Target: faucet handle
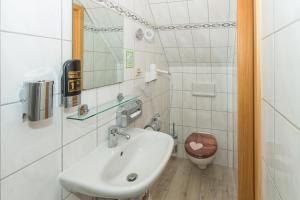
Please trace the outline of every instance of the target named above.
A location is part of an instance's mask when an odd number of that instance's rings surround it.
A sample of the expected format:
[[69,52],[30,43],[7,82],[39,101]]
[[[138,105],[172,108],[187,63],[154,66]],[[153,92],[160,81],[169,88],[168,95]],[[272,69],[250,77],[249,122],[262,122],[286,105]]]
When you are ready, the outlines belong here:
[[110,135],[114,135],[114,136],[118,134],[119,130],[119,127],[115,126],[110,126],[108,129],[109,136]]
[[116,147],[118,143],[118,139],[117,136],[119,129],[117,126],[112,126],[108,128],[108,147],[111,148]]
[[109,135],[109,139],[110,138],[114,137],[118,135],[124,136],[128,141],[130,139],[130,135],[129,135],[125,133],[124,132],[125,129],[122,128],[116,125],[109,127],[108,131]]

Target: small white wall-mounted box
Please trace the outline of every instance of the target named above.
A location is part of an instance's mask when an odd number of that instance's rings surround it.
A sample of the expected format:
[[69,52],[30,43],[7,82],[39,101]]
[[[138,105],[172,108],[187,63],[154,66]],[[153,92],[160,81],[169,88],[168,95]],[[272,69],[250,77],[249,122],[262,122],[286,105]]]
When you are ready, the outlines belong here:
[[215,83],[207,83],[196,82],[192,83],[192,92],[193,96],[201,96],[212,97],[216,96],[215,87]]
[[147,68],[145,74],[145,82],[148,83],[157,79],[157,77],[156,64],[150,64]]

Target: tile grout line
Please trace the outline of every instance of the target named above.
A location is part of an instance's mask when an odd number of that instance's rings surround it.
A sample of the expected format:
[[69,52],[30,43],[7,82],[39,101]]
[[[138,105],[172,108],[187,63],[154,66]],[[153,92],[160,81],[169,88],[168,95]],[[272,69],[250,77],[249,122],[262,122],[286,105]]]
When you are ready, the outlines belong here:
[[[63,149],[63,138],[64,134],[63,133],[64,117],[63,113],[64,111],[64,105],[61,105],[61,114],[60,112],[61,118],[60,128],[61,132],[61,153],[60,151],[61,157],[61,171],[62,173],[64,168],[63,163],[64,158]],[[61,0],[60,4],[61,6],[61,39],[63,38],[63,6],[63,0]],[[61,71],[63,71],[63,55],[64,57],[63,48],[63,41],[61,40]],[[61,190],[61,199],[63,200],[63,187],[60,186]]]
[[[176,33],[176,31],[172,31],[173,34],[175,38],[177,49],[178,54],[180,58],[180,63],[179,61],[181,68],[181,87],[183,90],[183,77],[182,66],[183,68],[182,60],[179,50],[179,45]],[[183,107],[182,109],[183,105],[183,91],[181,94],[181,100],[182,98],[181,105],[181,109],[179,110],[177,110],[181,116],[181,120],[180,124],[182,127],[183,123]],[[169,2],[167,2],[168,14],[170,18],[172,24],[173,24],[173,20],[171,15]],[[177,156],[179,152],[177,150]],[[172,92],[174,93],[174,89]],[[175,123],[174,121],[172,124]],[[183,155],[182,155],[183,157],[185,156]],[[178,119],[178,116],[177,117]]]
[[[211,29],[209,29],[209,37],[210,49],[209,53],[210,51],[210,65],[211,71],[210,80],[211,84],[213,80],[212,69],[212,46],[211,33]],[[211,97],[210,99],[210,132],[212,132],[213,123],[213,119],[212,104],[213,102]],[[207,4],[208,20],[209,21],[210,21],[210,17],[209,4],[209,0],[206,0]]]
[[63,144],[62,148],[64,148],[74,143],[87,136],[91,134],[96,131],[96,129],[92,129],[94,130],[91,130],[84,134],[78,137],[77,138],[70,141],[64,144]]
[[[272,40],[273,48],[273,74],[274,84],[273,93],[274,107],[269,104],[274,110],[273,111],[273,124],[274,136],[273,141],[275,145],[276,137],[276,126],[275,122],[276,118],[276,112],[284,118],[292,127],[296,128],[296,130],[300,131],[299,127],[295,124],[293,123],[286,117],[280,112],[276,109],[276,98],[275,100],[276,94],[276,68],[277,70],[276,63],[276,59],[275,52],[277,44],[276,41],[276,37],[278,34],[280,32],[285,30],[289,27],[298,22],[298,20],[295,21],[287,25],[276,31],[275,30],[275,22],[276,24],[275,17],[275,3],[273,3],[273,26],[272,28],[274,32],[269,36],[271,37],[273,36]],[[271,176],[271,180],[275,182],[273,182],[275,189],[276,189],[279,196],[279,198],[283,199],[279,190],[279,187],[275,180],[276,176],[275,173],[277,172],[274,172],[274,177]],[[267,102],[265,98],[265,102]]]
[[[2,160],[2,149],[3,151],[2,144],[3,140],[2,135],[2,109],[3,109],[1,105],[0,108],[0,177],[2,177],[2,174],[3,162],[1,162]],[[2,58],[2,53],[1,49],[2,43],[2,32],[0,32],[0,61],[1,61]],[[2,190],[2,186],[3,184],[1,178],[0,180],[0,200],[1,200],[3,192]],[[0,80],[0,102],[2,102],[1,97],[2,99],[2,85]],[[2,66],[1,62],[0,63],[0,78],[2,75]],[[0,17],[0,30],[2,26],[1,14]],[[2,7],[2,1],[0,0],[0,11]]]
[[263,40],[268,39],[266,38],[273,36],[271,35],[275,35],[280,32],[283,31],[293,25],[299,22],[300,22],[300,18],[299,18],[295,20],[294,20],[291,22],[290,22],[287,24],[281,27],[276,30],[275,29],[274,31],[275,27],[273,27],[273,31],[272,32],[267,34],[260,39]]
[[27,168],[32,166],[45,158],[52,155],[53,154],[61,150],[61,147],[59,147],[54,150],[48,153],[36,160],[25,165],[17,170],[13,171],[15,172],[10,173],[7,175],[3,177],[1,177],[1,183],[4,179],[5,180],[10,177],[22,171]]
[[[102,119],[101,115],[97,115],[95,119],[96,121],[96,130],[95,128],[96,134],[96,148],[98,147],[99,143],[99,133],[100,135],[102,134],[100,130],[101,127],[99,127],[99,122],[101,125],[101,121]],[[98,102],[99,102],[100,91],[99,88],[95,88],[95,92],[94,90],[96,97],[95,97],[97,109],[98,111],[99,106],[100,106]],[[92,56],[92,65],[93,71],[95,68],[95,53],[93,53]],[[92,33],[92,38],[93,42],[92,46],[94,52],[95,50],[95,33]],[[124,68],[123,70],[123,75],[124,73]],[[93,87],[95,87],[94,84]],[[117,84],[119,84],[118,82]],[[124,77],[123,78],[124,80]]]
[[[194,57],[195,61],[197,61],[196,52],[195,40],[193,30],[191,30],[190,33],[191,33],[193,48],[194,53]],[[195,115],[196,119],[195,120],[195,125],[197,128],[198,124],[198,116],[197,112],[198,106],[198,98],[196,95],[195,100],[195,107],[196,105]],[[189,20],[189,23],[191,23],[191,19],[189,5],[189,3],[191,2],[187,1],[187,8]],[[198,81],[198,64],[196,64],[196,81]],[[194,97],[192,96],[191,98],[193,99]]]
[[[283,118],[294,128],[299,132],[300,132],[300,127],[293,122],[289,119],[281,112],[272,105],[264,98],[261,99],[268,105],[278,114]],[[274,127],[273,127],[275,131],[275,124],[274,122]]]
[[273,186],[275,189],[280,199],[281,200],[283,200],[282,196],[281,198],[281,193],[279,192],[277,184],[275,179],[274,178],[276,177],[273,177],[271,172],[270,170],[270,166],[266,163],[268,163],[265,158],[266,157],[262,157],[263,167],[267,168],[266,169],[266,173],[265,174],[270,177],[271,184],[273,184]]
[[6,33],[13,34],[21,36],[28,36],[40,38],[49,39],[61,41],[61,40],[71,42],[71,40],[69,40],[61,38],[54,37],[48,36],[36,35],[28,33],[18,32],[6,30],[1,30],[2,33]]
[[234,77],[238,76],[234,73],[235,68],[236,56],[235,57],[236,51],[236,31],[235,29],[234,36],[234,45],[232,46],[233,56],[231,64],[233,64],[232,69],[233,70],[231,75],[232,79],[232,93],[228,93],[232,95],[231,109],[232,125],[232,131],[233,137],[232,135],[233,148],[232,146],[233,152],[233,164],[232,162],[233,168],[233,172],[234,170],[235,160],[234,156],[235,158],[235,130],[236,132],[235,123],[235,119],[234,115],[235,111],[233,110],[235,110],[234,106],[235,108],[234,102],[237,102],[237,98],[236,100],[234,99],[238,97],[235,95],[234,86],[234,81],[233,77]]
[[[276,67],[275,62],[276,64],[275,51],[276,47],[275,43],[275,39],[276,33],[274,30],[275,30],[275,3],[273,3],[273,13],[272,11],[273,19],[273,24],[272,29],[274,32],[266,36],[265,39],[268,38],[270,37],[272,39],[273,57],[272,59],[273,63],[273,72],[272,77],[273,75],[274,84],[272,90],[273,88],[273,95],[272,97],[274,101],[274,108],[272,107],[270,107],[274,109],[275,110],[271,110],[275,113],[272,113],[273,117],[273,137],[273,144],[275,144],[276,138],[276,134],[275,117],[276,112],[275,105],[275,96],[276,86],[275,82],[276,76]],[[269,174],[273,182],[276,189],[277,189],[277,185],[274,177]],[[267,168],[268,172],[266,173],[270,173],[269,168]],[[263,98],[263,94],[262,93],[261,98]],[[265,161],[265,165],[268,167],[266,163]],[[264,39],[260,39],[263,41]],[[266,100],[265,103],[267,102]],[[275,148],[274,146],[273,148]]]

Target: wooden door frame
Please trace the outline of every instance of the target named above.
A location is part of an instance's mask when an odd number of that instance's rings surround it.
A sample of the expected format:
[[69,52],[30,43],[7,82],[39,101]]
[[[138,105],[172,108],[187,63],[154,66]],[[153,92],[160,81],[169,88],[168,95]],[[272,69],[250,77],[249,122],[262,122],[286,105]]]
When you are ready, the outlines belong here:
[[261,135],[260,128],[261,124],[260,91],[260,29],[260,0],[238,0],[238,54],[238,134],[238,200],[261,200]]
[[80,5],[73,3],[72,16],[73,20],[73,25],[72,32],[73,30],[72,47],[72,58],[75,59],[79,59],[81,62],[81,87],[83,87],[83,66],[84,58],[83,60],[84,52],[84,27],[84,7]]
[[261,136],[261,73],[260,66],[261,68],[260,61],[260,40],[261,34],[260,29],[261,25],[260,8],[260,0],[254,0],[254,38],[254,188],[255,200],[262,200],[262,172],[261,168],[262,166],[261,147],[262,149]]

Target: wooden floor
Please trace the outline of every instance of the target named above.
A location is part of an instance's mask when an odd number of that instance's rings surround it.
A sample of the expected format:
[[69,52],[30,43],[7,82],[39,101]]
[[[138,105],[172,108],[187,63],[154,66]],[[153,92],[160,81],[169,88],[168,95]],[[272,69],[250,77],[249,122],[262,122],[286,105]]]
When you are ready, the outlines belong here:
[[206,170],[201,170],[187,160],[186,159],[172,158],[169,162],[167,166],[164,171],[160,177],[150,189],[150,193],[152,197],[152,200],[236,200],[236,195],[234,191],[234,181],[232,169],[225,167],[214,165],[209,166]]

